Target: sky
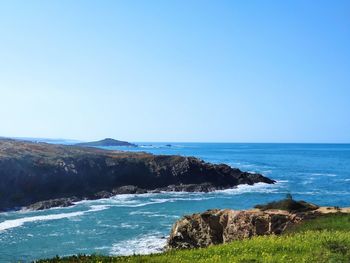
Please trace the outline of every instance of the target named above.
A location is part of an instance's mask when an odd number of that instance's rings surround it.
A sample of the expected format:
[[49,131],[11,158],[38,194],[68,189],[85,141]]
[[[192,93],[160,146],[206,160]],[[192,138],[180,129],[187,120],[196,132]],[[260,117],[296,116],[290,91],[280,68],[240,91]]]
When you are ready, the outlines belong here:
[[302,0],[278,1],[224,1],[186,0],[158,1],[148,0],[102,1],[76,0],[29,1],[1,0],[0,5],[0,136],[54,138],[93,140],[109,137],[128,141],[213,142],[350,142],[350,1],[306,1]]

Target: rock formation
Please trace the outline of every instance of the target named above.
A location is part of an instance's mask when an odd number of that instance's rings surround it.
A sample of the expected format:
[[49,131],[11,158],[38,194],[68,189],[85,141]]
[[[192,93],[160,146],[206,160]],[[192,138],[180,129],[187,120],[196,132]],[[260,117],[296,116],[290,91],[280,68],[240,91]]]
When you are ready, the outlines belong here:
[[74,202],[79,200],[78,199],[74,197],[71,198],[64,198],[54,199],[42,201],[37,202],[26,207],[26,209],[31,210],[42,210],[54,207],[68,207],[74,205]]
[[220,244],[261,235],[282,234],[286,229],[303,220],[312,219],[328,213],[350,213],[350,208],[328,207],[320,207],[314,204],[303,201],[297,201],[292,199],[291,195],[287,195],[287,198],[279,201],[273,202],[263,205],[257,205],[260,209],[237,211],[228,209],[224,210],[215,209],[200,213],[185,216],[179,220],[173,225],[167,244],[167,249],[197,248]]
[[184,217],[176,222],[172,228],[167,247],[170,249],[177,248],[196,248],[205,247],[212,245],[225,243],[258,235],[281,234],[288,226],[300,221],[301,217],[295,214],[280,210],[272,211],[265,211],[251,210],[245,211],[223,210],[209,210],[205,212]]
[[[77,200],[103,198],[112,196],[113,194],[155,192],[160,191],[201,191],[206,192],[221,189],[231,188],[241,184],[252,184],[260,182],[272,184],[274,181],[259,174],[247,173],[223,164],[218,165],[207,163],[197,158],[172,155],[156,155],[145,153],[136,153],[104,150],[91,147],[83,147],[29,142],[5,139],[0,139],[0,211],[22,207],[45,200],[76,197]],[[47,202],[44,208],[49,206],[58,202]]]

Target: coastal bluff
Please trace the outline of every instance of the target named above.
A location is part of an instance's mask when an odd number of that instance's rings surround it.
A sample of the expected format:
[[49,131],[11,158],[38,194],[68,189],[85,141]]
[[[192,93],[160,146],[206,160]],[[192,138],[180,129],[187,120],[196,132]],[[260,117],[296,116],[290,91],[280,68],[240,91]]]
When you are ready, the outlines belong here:
[[[303,221],[317,218],[324,215],[329,214],[350,213],[350,208],[326,207],[320,207],[316,205],[302,201],[297,201],[290,199],[286,199],[278,202],[273,202],[267,205],[259,205],[254,209],[246,210],[216,209],[208,210],[202,213],[198,213],[184,216],[173,225],[167,243],[166,249],[186,249],[201,248],[220,244],[229,243],[236,240],[240,240],[265,235],[279,235],[284,233],[297,224]],[[286,210],[286,203],[291,204]],[[293,206],[298,209],[288,209]]]
[[271,184],[276,182],[260,174],[244,172],[224,164],[211,164],[194,157],[186,157],[174,155],[155,155],[143,152],[137,153],[118,151],[112,151],[89,147],[58,145],[43,143],[37,143],[8,139],[0,139],[0,211],[4,211],[33,205],[31,209],[44,209],[56,206],[68,206],[79,200],[105,198],[117,194],[140,194],[149,192],[170,191],[199,191],[206,192],[234,187],[241,184],[267,183]]

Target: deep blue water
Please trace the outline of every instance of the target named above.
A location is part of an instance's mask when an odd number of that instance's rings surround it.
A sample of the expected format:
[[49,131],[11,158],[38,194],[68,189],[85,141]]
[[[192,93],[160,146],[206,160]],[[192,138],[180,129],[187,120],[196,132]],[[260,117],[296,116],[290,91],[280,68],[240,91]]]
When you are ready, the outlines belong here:
[[78,202],[74,207],[32,212],[12,212],[0,214],[0,262],[28,261],[41,258],[82,253],[97,253],[113,255],[156,252],[163,247],[172,224],[177,219],[185,214],[202,211],[212,208],[244,209],[253,207],[255,204],[280,199],[290,192],[295,199],[301,199],[326,206],[350,206],[350,144],[228,144],[172,143],[172,147],[165,147],[166,143],[148,143],[153,145],[134,148],[109,148],[136,151],[145,151],[157,154],[179,154],[189,156],[195,156],[214,163],[225,163],[243,170],[261,173],[278,181],[275,185],[258,184],[253,186],[244,185],[234,189],[209,193],[171,193],[116,196],[110,199]]

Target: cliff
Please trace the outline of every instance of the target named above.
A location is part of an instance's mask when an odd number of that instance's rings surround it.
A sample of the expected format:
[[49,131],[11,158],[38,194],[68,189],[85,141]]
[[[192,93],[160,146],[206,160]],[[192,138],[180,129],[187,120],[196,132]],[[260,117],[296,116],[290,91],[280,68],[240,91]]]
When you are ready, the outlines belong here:
[[183,217],[182,219],[176,222],[172,229],[168,242],[168,248],[196,248],[205,247],[218,244],[227,243],[236,240],[252,237],[258,235],[280,234],[285,230],[287,226],[301,220],[300,218],[285,211],[264,212],[260,211],[245,211],[223,210],[208,210],[206,212]]
[[199,248],[214,245],[228,243],[236,240],[240,240],[263,235],[279,235],[283,233],[288,229],[300,222],[318,217],[325,214],[334,213],[350,213],[350,208],[343,208],[321,207],[301,201],[290,200],[286,199],[279,202],[272,203],[278,205],[287,203],[291,203],[294,209],[296,203],[300,204],[300,210],[268,209],[263,211],[258,209],[238,211],[226,209],[222,210],[215,209],[200,213],[185,216],[179,220],[173,225],[167,244],[167,249]]
[[[45,203],[36,205],[44,208],[50,207],[50,200],[55,199],[51,203],[56,206],[58,204],[69,205],[69,200],[93,199],[112,196],[113,194],[134,193],[142,193],[152,191],[210,191],[235,187],[240,184],[252,184],[260,182],[269,183],[274,183],[274,181],[259,174],[247,173],[223,164],[211,164],[193,157],[188,157],[164,155],[154,155],[146,153],[135,153],[103,150],[96,148],[36,143],[5,139],[0,139],[0,210],[4,210],[22,207],[38,202],[45,201]],[[69,198],[68,203],[61,198]]]

